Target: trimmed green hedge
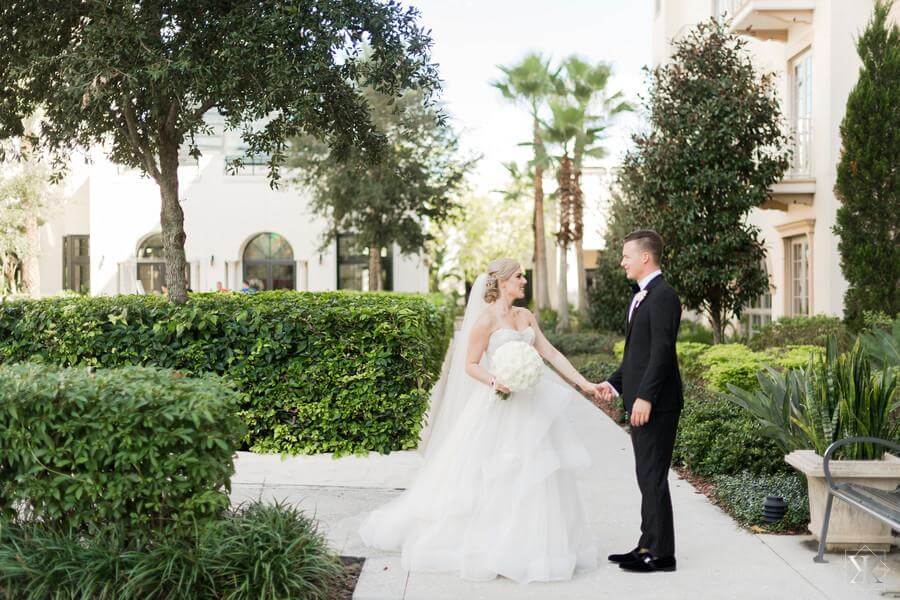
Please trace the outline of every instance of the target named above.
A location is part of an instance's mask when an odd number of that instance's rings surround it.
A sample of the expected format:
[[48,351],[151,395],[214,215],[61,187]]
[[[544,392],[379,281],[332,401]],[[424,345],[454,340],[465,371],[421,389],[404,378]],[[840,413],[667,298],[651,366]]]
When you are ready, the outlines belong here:
[[719,475],[733,475],[746,470],[754,474],[790,472],[791,468],[784,462],[782,453],[774,441],[763,436],[758,421],[739,407],[707,390],[701,385],[687,383],[685,387],[685,404],[681,414],[673,457],[673,463],[683,465],[696,474],[708,477]]
[[91,371],[86,368],[59,369],[51,366],[24,363],[0,366],[0,511],[5,518],[26,518],[56,525],[62,530],[93,531],[108,525],[119,525],[134,535],[151,530],[171,530],[191,523],[218,518],[229,505],[230,478],[234,471],[233,456],[245,431],[236,413],[239,395],[214,375],[189,378],[173,371],[139,367]]
[[453,328],[451,304],[442,297],[392,293],[312,292],[275,291],[250,294],[196,293],[182,306],[155,296],[88,297],[14,301],[0,304],[0,362],[38,360],[60,365],[95,365],[99,366],[148,365],[172,368],[191,374],[211,372],[223,375],[242,393],[242,415],[248,425],[247,445],[254,451],[295,453],[388,451],[416,446],[431,386],[436,381]]
[[586,354],[612,354],[614,345],[622,339],[621,335],[611,332],[589,331],[558,333],[551,330],[543,332],[551,344],[567,356]]
[[840,350],[847,350],[852,344],[854,338],[840,318],[823,315],[817,315],[810,317],[783,317],[765,326],[748,340],[747,344],[751,349],[759,351],[771,348],[798,345],[808,345],[825,347],[828,336],[835,335]]

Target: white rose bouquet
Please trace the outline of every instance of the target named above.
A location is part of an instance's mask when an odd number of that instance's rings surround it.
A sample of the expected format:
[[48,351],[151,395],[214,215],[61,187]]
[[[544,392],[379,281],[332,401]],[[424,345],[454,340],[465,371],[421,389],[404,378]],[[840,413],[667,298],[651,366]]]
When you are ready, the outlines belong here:
[[[543,361],[539,354],[531,345],[524,342],[513,341],[504,344],[494,352],[491,360],[494,373],[499,381],[513,392],[523,391],[535,385],[540,378],[543,365]],[[508,398],[509,393],[503,392],[496,392],[503,399]]]

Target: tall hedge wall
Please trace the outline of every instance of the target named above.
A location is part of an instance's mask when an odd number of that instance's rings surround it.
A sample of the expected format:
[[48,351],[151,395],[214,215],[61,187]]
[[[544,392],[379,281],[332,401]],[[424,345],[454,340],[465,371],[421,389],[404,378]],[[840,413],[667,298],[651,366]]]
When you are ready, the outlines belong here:
[[416,446],[431,386],[437,378],[452,331],[452,306],[441,297],[387,293],[372,294],[348,292],[305,293],[278,291],[252,294],[196,293],[181,307],[156,296],[72,297],[12,301],[0,304],[0,362],[41,361],[63,366],[78,365],[114,366],[151,365],[193,373],[215,372],[229,379],[242,394],[241,413],[248,426],[247,445],[254,451],[295,453],[388,451]]

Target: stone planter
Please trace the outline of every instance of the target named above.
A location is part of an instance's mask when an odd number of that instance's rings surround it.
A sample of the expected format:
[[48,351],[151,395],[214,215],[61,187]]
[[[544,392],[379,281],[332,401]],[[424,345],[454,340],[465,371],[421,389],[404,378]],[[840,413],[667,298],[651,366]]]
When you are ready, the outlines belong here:
[[[891,545],[897,543],[890,527],[840,499],[834,498],[826,546],[830,550],[858,549],[863,543],[873,550],[889,550]],[[900,482],[900,458],[886,452],[884,459],[876,461],[852,460],[831,460],[829,466],[833,480],[837,483],[850,481],[873,488],[894,490]],[[823,457],[810,450],[798,450],[786,455],[785,461],[806,476],[808,484],[810,519],[809,530],[818,542],[821,531],[828,491],[823,468]]]

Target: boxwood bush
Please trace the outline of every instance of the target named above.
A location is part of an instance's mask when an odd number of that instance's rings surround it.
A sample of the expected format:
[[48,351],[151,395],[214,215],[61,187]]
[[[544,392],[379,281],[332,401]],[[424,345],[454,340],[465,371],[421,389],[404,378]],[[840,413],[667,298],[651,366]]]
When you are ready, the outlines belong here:
[[243,434],[243,426],[236,413],[239,395],[213,374],[190,379],[175,371],[138,367],[111,369],[65,368],[23,363],[0,366],[0,510],[4,518],[26,518],[53,524],[63,530],[90,531],[112,524],[134,533],[151,530],[174,530],[187,524],[217,518],[228,506],[229,480],[234,471],[233,457]]
[[763,327],[747,341],[747,345],[754,350],[764,350],[768,348],[796,345],[810,345],[824,347],[829,335],[835,335],[840,350],[847,350],[852,344],[854,338],[840,318],[823,315],[817,315],[810,317],[783,317]]
[[783,454],[772,440],[763,436],[757,421],[744,410],[697,384],[687,383],[685,387],[685,404],[681,414],[672,463],[682,465],[699,475],[710,477],[717,475],[731,475],[746,471],[756,474],[790,472],[791,468],[783,461]]
[[83,297],[16,301],[0,304],[0,362],[39,360],[59,365],[94,365],[98,366],[149,365],[176,369],[191,374],[210,372],[225,376],[242,393],[241,414],[248,426],[246,445],[255,451],[295,453],[388,451],[416,446],[431,386],[437,378],[452,331],[452,307],[443,297],[388,293],[324,292],[273,291],[254,294],[193,293],[185,305],[177,305],[157,296]]
[[550,343],[564,354],[570,356],[584,354],[612,354],[614,344],[622,339],[621,335],[611,332],[590,331],[568,332],[559,333],[545,330],[544,333]]

